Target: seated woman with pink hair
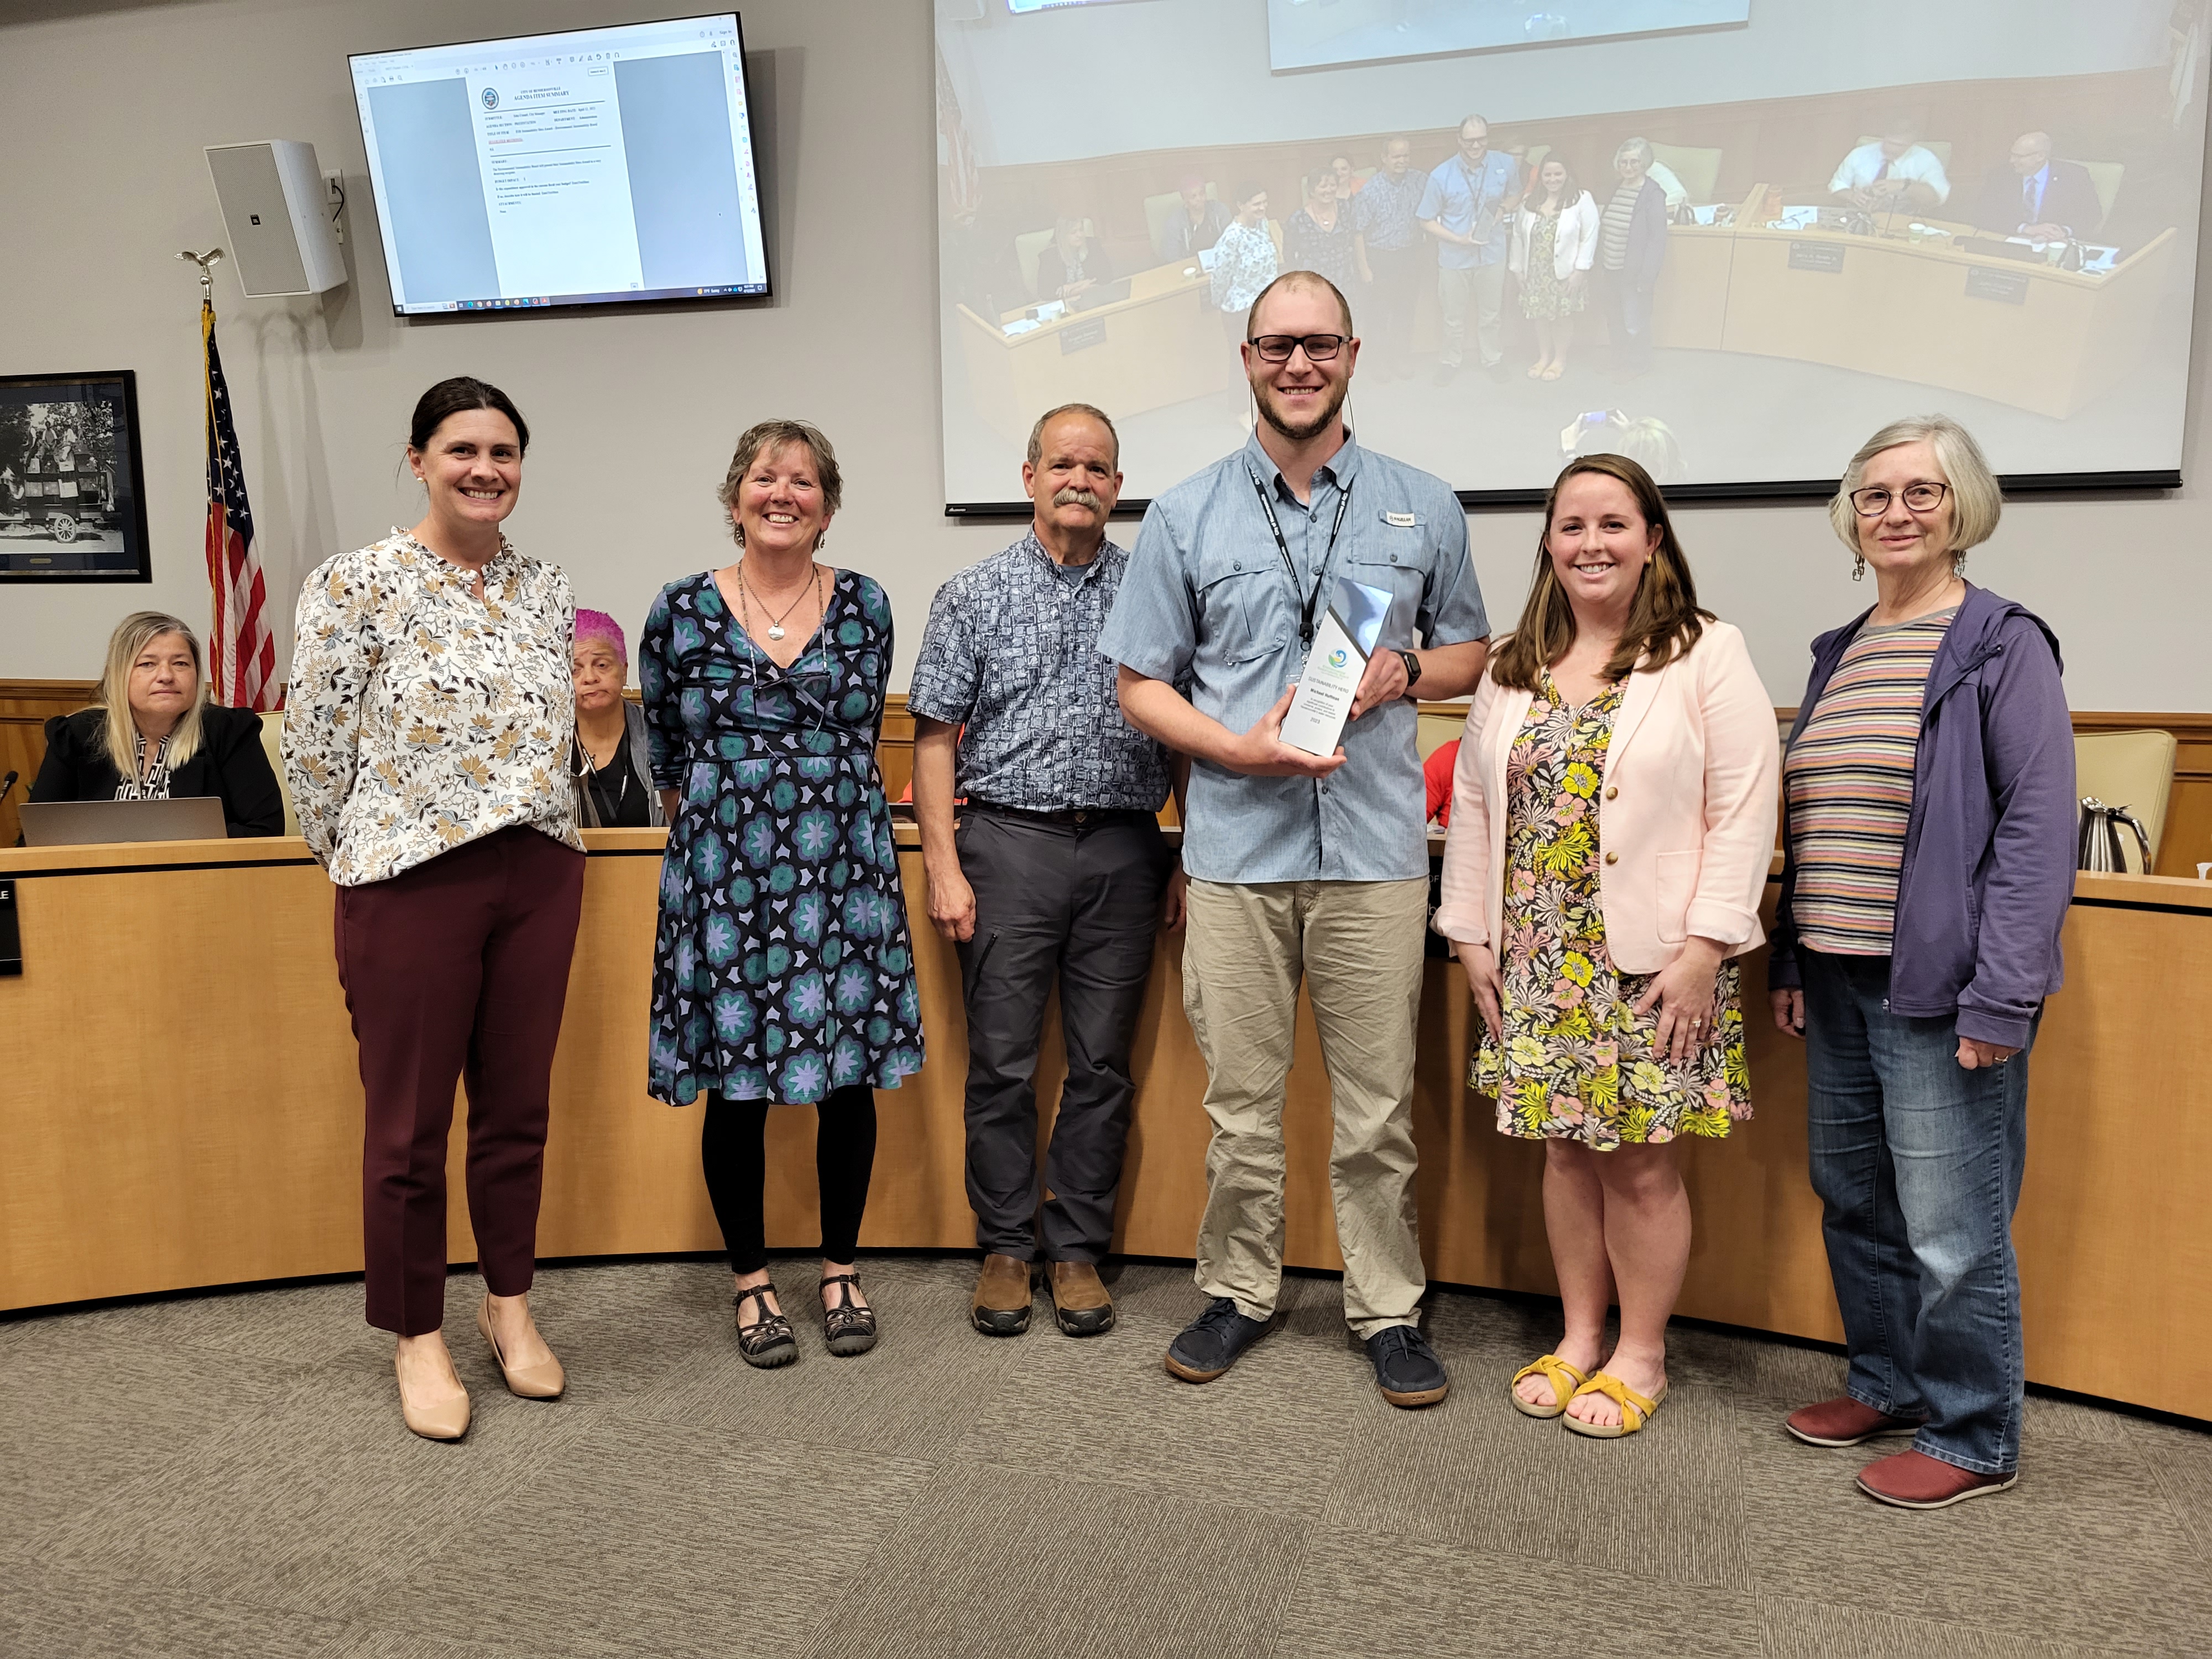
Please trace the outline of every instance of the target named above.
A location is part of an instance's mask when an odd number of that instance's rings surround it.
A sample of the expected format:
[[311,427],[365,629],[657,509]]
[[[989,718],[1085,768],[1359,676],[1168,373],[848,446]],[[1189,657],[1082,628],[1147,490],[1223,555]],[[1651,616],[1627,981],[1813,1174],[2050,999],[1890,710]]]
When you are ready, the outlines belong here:
[[624,634],[608,613],[580,608],[575,612],[572,664],[576,703],[574,744],[571,759],[580,828],[659,827],[666,822],[659,799],[649,785],[650,766],[646,726],[641,707],[623,696],[629,670]]

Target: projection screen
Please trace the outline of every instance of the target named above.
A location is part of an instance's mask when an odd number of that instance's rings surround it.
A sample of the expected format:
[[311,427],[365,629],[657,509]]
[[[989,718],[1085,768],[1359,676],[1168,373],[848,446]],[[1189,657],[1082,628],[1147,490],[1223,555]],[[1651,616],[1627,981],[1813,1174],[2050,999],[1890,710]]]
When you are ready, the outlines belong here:
[[1021,453],[1036,416],[1069,400],[1098,404],[1120,424],[1128,501],[1141,501],[1242,442],[1252,416],[1236,350],[1251,282],[1267,269],[1318,268],[1340,281],[1362,343],[1349,410],[1362,441],[1439,474],[1472,502],[1539,492],[1577,446],[1624,448],[1687,495],[1798,493],[1834,477],[1858,441],[1890,418],[1940,409],[1968,424],[2012,487],[2179,482],[2205,137],[2203,0],[1137,0],[1037,6],[1030,0],[938,0],[936,70],[944,463],[947,511],[1000,510],[1018,498]]

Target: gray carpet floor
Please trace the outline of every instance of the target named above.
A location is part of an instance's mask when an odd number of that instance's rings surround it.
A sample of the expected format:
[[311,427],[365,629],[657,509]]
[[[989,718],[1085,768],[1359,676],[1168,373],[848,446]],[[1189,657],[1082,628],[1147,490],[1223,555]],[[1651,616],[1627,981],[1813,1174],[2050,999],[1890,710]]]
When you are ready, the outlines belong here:
[[[991,1659],[1365,1659],[1393,1655],[1929,1656],[1974,1659],[2212,1652],[2203,1561],[2212,1493],[2212,1436],[2188,1428],[2032,1396],[2017,1490],[1930,1516],[1881,1510],[1851,1488],[1861,1455],[1800,1448],[1778,1426],[1791,1406],[1837,1391],[1841,1361],[1819,1351],[1692,1329],[1674,1334],[1672,1396],[1642,1436],[1591,1443],[1512,1412],[1504,1380],[1554,1334],[1542,1305],[1437,1291],[1427,1328],[1455,1376],[1451,1398],[1422,1413],[1387,1407],[1341,1324],[1340,1285],[1325,1277],[1290,1279],[1279,1328],[1224,1379],[1200,1389],[1164,1374],[1161,1349],[1202,1303],[1185,1268],[1133,1264],[1118,1273],[1119,1329],[1082,1343],[1060,1336],[1042,1304],[1027,1336],[994,1341],[966,1327],[971,1261],[895,1257],[865,1267],[886,1334],[872,1355],[833,1361],[803,1321],[801,1362],[777,1373],[746,1369],[731,1340],[726,1271],[696,1261],[547,1269],[533,1300],[572,1384],[554,1405],[506,1395],[473,1327],[474,1277],[451,1281],[447,1329],[477,1412],[465,1443],[436,1446],[403,1431],[384,1337],[360,1323],[357,1283],[202,1296],[0,1322],[0,1655],[23,1656],[989,1656]],[[778,1276],[796,1291],[811,1273],[793,1261]]]

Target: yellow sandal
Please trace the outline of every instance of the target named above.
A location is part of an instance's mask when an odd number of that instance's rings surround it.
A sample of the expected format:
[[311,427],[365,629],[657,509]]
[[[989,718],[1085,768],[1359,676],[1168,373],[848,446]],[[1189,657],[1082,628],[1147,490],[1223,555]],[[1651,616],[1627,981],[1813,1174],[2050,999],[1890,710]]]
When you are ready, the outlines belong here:
[[1611,1374],[1599,1370],[1576,1390],[1576,1397],[1584,1395],[1601,1395],[1614,1401],[1621,1408],[1624,1421],[1619,1425],[1595,1425],[1561,1413],[1562,1425],[1571,1431],[1590,1438],[1618,1438],[1640,1431],[1667,1395],[1667,1384],[1662,1383],[1655,1397],[1645,1397]]
[[[1525,1415],[1541,1419],[1557,1419],[1565,1413],[1567,1401],[1588,1382],[1586,1375],[1554,1354],[1547,1353],[1516,1372],[1509,1382],[1509,1397],[1515,1407]],[[1540,1373],[1551,1386],[1555,1403],[1548,1407],[1527,1401],[1516,1393],[1519,1381]]]

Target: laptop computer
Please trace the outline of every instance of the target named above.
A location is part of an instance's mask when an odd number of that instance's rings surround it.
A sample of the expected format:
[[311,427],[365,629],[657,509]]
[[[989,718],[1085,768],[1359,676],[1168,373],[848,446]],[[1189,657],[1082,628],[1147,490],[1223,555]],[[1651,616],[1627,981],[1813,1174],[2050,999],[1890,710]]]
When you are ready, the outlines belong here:
[[191,798],[26,803],[18,809],[26,843],[29,847],[224,839],[228,832],[220,798]]
[[1132,290],[1132,281],[1128,278],[1121,278],[1096,285],[1073,297],[1068,302],[1070,311],[1085,311],[1127,300]]

